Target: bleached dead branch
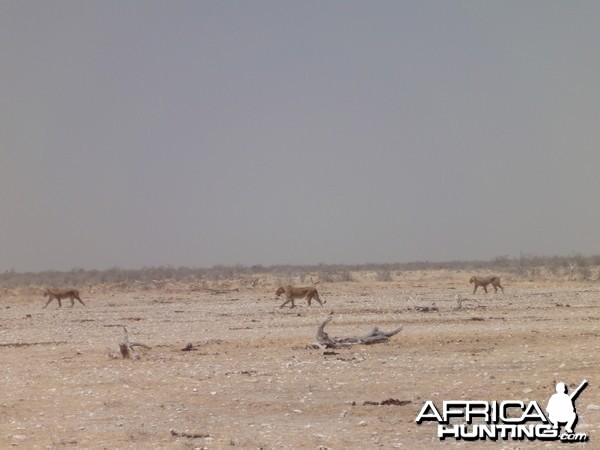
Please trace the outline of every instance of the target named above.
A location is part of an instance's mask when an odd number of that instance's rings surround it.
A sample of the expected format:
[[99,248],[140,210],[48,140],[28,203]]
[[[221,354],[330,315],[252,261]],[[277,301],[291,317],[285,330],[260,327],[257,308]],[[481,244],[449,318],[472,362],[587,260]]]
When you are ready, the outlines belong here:
[[340,338],[335,337],[331,338],[324,330],[325,325],[332,320],[332,316],[329,316],[322,322],[317,331],[317,340],[319,344],[327,348],[333,348],[341,346],[347,346],[357,344],[364,344],[369,345],[378,343],[387,342],[390,337],[400,332],[404,328],[401,326],[392,331],[388,332],[381,331],[377,328],[375,328],[369,333],[362,337]]
[[[134,349],[134,347],[141,347],[150,350],[151,347],[145,344],[137,342],[129,342],[128,332],[125,326],[123,326],[124,336],[123,341],[119,345],[119,350],[122,357],[128,359],[132,358],[137,359],[139,358]],[[117,356],[112,352],[108,354],[113,357]]]

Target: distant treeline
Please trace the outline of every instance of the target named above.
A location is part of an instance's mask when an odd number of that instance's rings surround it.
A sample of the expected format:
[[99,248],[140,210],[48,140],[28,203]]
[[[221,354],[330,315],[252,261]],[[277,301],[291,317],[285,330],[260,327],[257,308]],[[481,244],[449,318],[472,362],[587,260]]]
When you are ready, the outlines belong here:
[[268,274],[285,277],[296,276],[304,277],[308,274],[314,274],[324,281],[352,281],[352,272],[372,271],[378,274],[378,280],[383,281],[392,280],[390,274],[407,271],[427,270],[494,271],[532,278],[543,277],[567,277],[575,279],[589,279],[598,280],[600,275],[597,271],[600,265],[600,255],[592,256],[577,255],[568,256],[538,256],[522,255],[517,258],[505,256],[499,256],[487,261],[456,261],[442,262],[420,261],[401,263],[370,263],[353,265],[339,264],[248,266],[241,265],[229,266],[216,265],[210,268],[198,268],[163,266],[137,269],[123,269],[116,267],[104,270],[87,270],[76,268],[69,271],[49,271],[21,273],[10,271],[0,274],[0,286],[4,288],[23,286],[49,285],[54,286],[76,286],[86,284],[105,284],[138,282],[149,283],[160,280],[191,282],[230,280]]

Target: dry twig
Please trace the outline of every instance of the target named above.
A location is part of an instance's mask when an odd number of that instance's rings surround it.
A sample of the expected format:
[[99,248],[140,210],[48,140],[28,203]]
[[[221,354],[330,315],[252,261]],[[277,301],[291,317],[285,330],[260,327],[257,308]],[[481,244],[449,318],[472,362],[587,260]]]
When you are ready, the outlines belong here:
[[207,433],[197,433],[181,432],[174,430],[176,429],[171,429],[170,431],[171,435],[179,437],[192,438],[207,438],[211,436]]
[[205,291],[209,292],[213,294],[221,294],[233,292],[239,292],[238,288],[219,289],[215,289],[200,287],[198,288],[194,288],[193,291]]

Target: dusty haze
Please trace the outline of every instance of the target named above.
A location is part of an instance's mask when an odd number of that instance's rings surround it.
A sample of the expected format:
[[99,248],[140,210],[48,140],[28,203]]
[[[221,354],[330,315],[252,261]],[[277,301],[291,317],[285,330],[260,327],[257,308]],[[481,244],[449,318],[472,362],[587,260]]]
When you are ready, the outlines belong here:
[[497,255],[599,253],[597,193],[600,189],[598,57],[600,2],[525,2],[279,2],[31,1],[0,3],[0,51],[2,66],[0,89],[0,270],[35,271],[164,265],[364,263],[421,260],[489,259]]

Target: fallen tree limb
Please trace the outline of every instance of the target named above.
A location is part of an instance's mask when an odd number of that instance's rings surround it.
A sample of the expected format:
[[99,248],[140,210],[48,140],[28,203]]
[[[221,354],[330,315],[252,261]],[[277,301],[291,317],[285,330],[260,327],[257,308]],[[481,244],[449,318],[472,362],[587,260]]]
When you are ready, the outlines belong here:
[[386,406],[392,405],[397,406],[404,406],[412,403],[412,401],[410,400],[402,400],[391,398],[388,399],[379,402],[377,401],[364,401],[362,405]]
[[201,288],[195,288],[191,290],[194,291],[206,291],[216,295],[221,294],[233,292],[239,292],[239,288],[229,288],[225,289],[225,288],[221,289]]
[[24,342],[2,343],[1,342],[0,347],[23,347],[39,345],[54,345],[65,344],[68,342],[66,341],[56,341],[54,342],[30,342],[28,343]]
[[136,357],[135,351],[133,347],[138,346],[147,349],[151,349],[151,347],[141,343],[135,342],[129,342],[128,336],[128,332],[125,326],[123,326],[124,334],[124,338],[123,342],[119,343],[119,347],[122,357],[129,359],[132,355]]
[[455,297],[456,304],[453,308],[453,309],[458,310],[462,309],[462,305],[463,303],[468,301],[477,303],[479,306],[479,301],[475,299],[462,298],[462,296],[458,294]]
[[170,431],[171,435],[179,437],[192,438],[206,438],[210,437],[210,435],[206,433],[197,433],[181,432],[174,430],[176,429],[171,429]]
[[420,296],[416,296],[418,297],[416,299],[412,297],[413,296],[409,297],[409,303],[410,301],[414,305],[414,309],[419,312],[438,312],[439,308],[434,303],[430,306],[424,306],[420,305]]
[[370,333],[362,337],[348,338],[331,338],[324,330],[325,325],[332,320],[332,316],[328,316],[318,328],[317,333],[317,339],[320,345],[330,348],[358,344],[364,344],[369,345],[383,342],[387,342],[390,337],[400,332],[403,327],[401,326],[393,331],[387,332],[380,331],[378,328],[374,328]]

